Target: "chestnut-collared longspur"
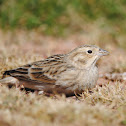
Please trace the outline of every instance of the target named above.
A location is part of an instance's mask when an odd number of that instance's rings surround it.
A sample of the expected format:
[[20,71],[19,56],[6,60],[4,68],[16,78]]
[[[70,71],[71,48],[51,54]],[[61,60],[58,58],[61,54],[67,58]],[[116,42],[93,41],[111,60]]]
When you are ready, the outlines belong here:
[[14,84],[22,86],[22,85],[26,88],[32,89],[34,90],[43,91],[49,93],[62,93],[68,95],[72,95],[75,93],[82,93],[84,90],[93,88],[96,84],[98,77],[98,69],[96,65],[96,63],[100,57],[108,54],[108,52],[96,46],[92,45],[83,45],[79,47],[66,54],[60,54],[51,56],[44,60],[34,62],[30,64],[25,65],[12,70],[5,71],[3,75],[3,79],[0,82],[2,84],[14,85]]

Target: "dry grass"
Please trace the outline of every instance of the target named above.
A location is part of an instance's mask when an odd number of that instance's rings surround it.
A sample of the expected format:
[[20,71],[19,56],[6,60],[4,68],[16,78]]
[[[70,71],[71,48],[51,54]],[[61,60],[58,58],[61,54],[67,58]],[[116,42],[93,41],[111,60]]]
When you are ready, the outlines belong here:
[[[63,95],[64,96],[57,96],[47,97],[43,95],[38,95],[34,93],[30,93],[26,94],[26,92],[15,88],[9,89],[5,86],[0,86],[0,126],[36,126],[40,126],[44,125],[51,126],[67,126],[65,125],[74,126],[90,125],[97,126],[111,126],[113,125],[118,126],[118,125],[122,126],[126,125],[126,89],[125,82],[106,82],[102,87],[98,86],[90,92],[86,90],[80,97],[71,97],[67,98]],[[103,35],[98,31],[85,35],[75,35],[65,38],[57,38],[44,36],[39,34],[34,31],[30,32],[25,31],[7,32],[5,33],[1,31],[0,32],[0,76],[2,76],[2,72],[5,70],[14,68],[30,62],[42,59],[50,55],[57,53],[64,53],[71,50],[77,46],[83,44],[88,44],[93,43],[99,45],[110,51],[110,56],[102,58],[102,59],[99,63],[100,69],[100,73],[113,72],[123,72],[126,70],[125,57],[126,53],[124,50],[117,48],[114,42],[108,43],[104,43],[98,42]],[[100,84],[103,84],[103,81],[98,80]]]
[[40,95],[36,95],[35,93],[31,93],[27,94],[23,91],[22,92],[19,90],[14,88],[9,90],[8,88],[4,86],[0,88],[0,123],[2,126],[2,123],[8,125],[18,126],[23,125],[31,126],[42,125],[58,125],[56,126],[63,125],[98,125],[102,126],[107,125],[118,125],[125,124],[126,114],[126,88],[123,84],[119,83],[114,84],[116,85],[109,85],[95,88],[92,94],[88,93],[90,92],[85,92],[82,96],[77,99],[73,98],[65,98],[65,96],[62,96],[48,97]]

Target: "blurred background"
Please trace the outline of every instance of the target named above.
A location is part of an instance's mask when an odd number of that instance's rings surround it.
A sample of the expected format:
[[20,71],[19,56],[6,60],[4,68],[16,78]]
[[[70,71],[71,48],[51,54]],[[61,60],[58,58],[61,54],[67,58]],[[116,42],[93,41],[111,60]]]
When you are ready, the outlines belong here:
[[67,53],[78,46],[86,44],[94,44],[110,52],[110,55],[101,58],[98,64],[99,68],[99,78],[97,84],[100,84],[96,88],[89,92],[86,90],[82,95],[65,99],[65,96],[61,97],[57,96],[44,97],[44,95],[35,95],[38,93],[27,93],[14,88],[10,89],[0,85],[0,126],[62,126],[79,126],[83,125],[94,126],[126,126],[126,60],[126,0],[0,0],[0,80],[4,71],[15,68],[36,61],[44,59],[49,56],[56,54]]
[[[0,0],[0,53],[1,53],[0,57],[3,64],[8,64],[9,59],[5,62],[3,62],[3,59],[7,59],[7,57],[15,61],[17,65],[21,65],[25,63],[43,58],[58,53],[65,53],[69,51],[78,46],[85,44],[94,44],[108,50],[111,54],[109,58],[104,60],[108,66],[111,64],[111,69],[106,69],[110,72],[121,72],[126,70],[125,56],[126,42],[126,1],[124,0],[74,0],[70,1],[66,0],[22,0],[21,1],[15,0]],[[12,63],[11,67],[15,67],[14,63]],[[20,58],[20,62],[15,60]],[[38,56],[41,58],[35,58]],[[24,60],[24,55],[26,57]]]
[[[6,30],[10,30],[12,31],[16,29],[25,30],[30,30],[28,31],[35,30],[44,35],[49,35],[59,37],[59,36],[63,36],[65,37],[72,34],[83,34],[81,35],[94,34],[96,38],[97,36],[99,37],[98,41],[109,42],[109,43],[113,42],[119,45],[119,46],[126,47],[125,45],[126,21],[126,1],[124,0],[98,0],[84,0],[86,1],[78,0],[74,0],[70,1],[66,0],[52,0],[54,1],[46,0],[24,0],[20,1],[14,0],[7,1],[3,0],[0,0],[0,25],[1,29]],[[103,34],[98,36],[97,34]]]

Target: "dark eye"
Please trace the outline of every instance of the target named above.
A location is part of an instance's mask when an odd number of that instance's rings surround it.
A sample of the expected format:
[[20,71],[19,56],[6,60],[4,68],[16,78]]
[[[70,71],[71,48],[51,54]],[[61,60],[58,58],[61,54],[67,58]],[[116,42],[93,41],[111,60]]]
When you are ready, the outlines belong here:
[[92,53],[92,50],[90,50],[86,51],[90,54]]

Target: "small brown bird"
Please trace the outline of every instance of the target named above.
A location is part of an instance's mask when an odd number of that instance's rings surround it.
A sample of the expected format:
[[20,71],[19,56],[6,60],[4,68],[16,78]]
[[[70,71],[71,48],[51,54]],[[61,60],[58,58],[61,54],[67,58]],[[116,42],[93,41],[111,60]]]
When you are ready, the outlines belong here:
[[108,52],[96,46],[92,45],[84,45],[77,48],[66,54],[60,54],[51,56],[44,60],[34,62],[12,70],[5,71],[3,75],[3,79],[1,81],[0,79],[0,83],[5,84],[14,85],[14,84],[22,86],[22,85],[26,88],[42,91],[49,93],[63,93],[67,95],[72,95],[75,93],[82,93],[84,90],[93,88],[96,84],[98,77],[98,69],[96,65],[97,60],[102,56],[108,54]]

